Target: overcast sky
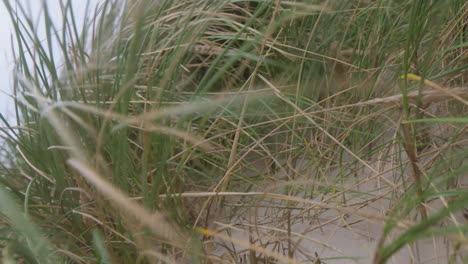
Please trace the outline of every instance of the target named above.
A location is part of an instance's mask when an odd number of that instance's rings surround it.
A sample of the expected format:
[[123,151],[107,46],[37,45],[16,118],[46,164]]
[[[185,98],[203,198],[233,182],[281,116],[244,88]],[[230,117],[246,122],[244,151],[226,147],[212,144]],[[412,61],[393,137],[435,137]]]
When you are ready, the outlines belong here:
[[[11,38],[13,30],[9,15],[2,1],[0,1],[0,111],[3,113],[11,114],[13,110],[13,100],[6,94],[11,94],[11,74],[14,61],[14,57],[11,52]],[[101,0],[71,0],[76,14],[76,20],[80,28],[82,25],[87,3],[89,1],[91,10],[94,13],[94,8]],[[32,15],[36,18],[41,15],[41,6],[42,0],[8,0],[12,3],[18,2],[19,3],[29,7]],[[65,0],[44,0],[48,4],[51,17],[55,19],[55,23],[59,23],[61,18],[61,12],[59,2]]]

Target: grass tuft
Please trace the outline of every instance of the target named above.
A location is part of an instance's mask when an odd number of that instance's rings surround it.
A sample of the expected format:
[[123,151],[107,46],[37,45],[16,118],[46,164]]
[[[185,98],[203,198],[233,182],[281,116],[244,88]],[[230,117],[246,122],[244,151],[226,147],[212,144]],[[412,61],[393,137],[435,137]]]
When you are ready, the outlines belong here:
[[15,79],[10,91],[15,101],[15,116],[0,115],[2,144],[0,175],[0,257],[9,263],[423,263],[464,263],[468,262],[467,217],[468,188],[467,79],[466,0],[276,1],[271,0],[171,1],[130,1],[102,0],[94,7],[90,1],[81,27],[72,0],[60,0],[59,9],[43,0],[41,18],[32,18],[21,1],[2,0],[14,27]]

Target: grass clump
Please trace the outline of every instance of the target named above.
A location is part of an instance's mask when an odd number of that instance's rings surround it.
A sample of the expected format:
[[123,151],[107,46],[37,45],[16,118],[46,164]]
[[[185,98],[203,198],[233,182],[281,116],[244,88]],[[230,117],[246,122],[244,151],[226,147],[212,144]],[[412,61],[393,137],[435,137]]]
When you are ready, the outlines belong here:
[[[51,263],[284,263],[400,263],[433,260],[451,263],[467,262],[467,226],[465,205],[468,201],[466,175],[467,138],[466,35],[466,2],[458,0],[366,1],[101,1],[79,29],[71,1],[61,1],[62,22],[53,21],[50,8],[44,1],[42,22],[37,25],[18,2],[3,0],[15,28],[15,80],[12,92],[15,99],[16,119],[2,115],[2,135],[5,140],[0,193],[2,213],[2,257],[12,262]],[[45,39],[36,32],[39,27],[45,28]],[[349,250],[341,241],[354,245]]]

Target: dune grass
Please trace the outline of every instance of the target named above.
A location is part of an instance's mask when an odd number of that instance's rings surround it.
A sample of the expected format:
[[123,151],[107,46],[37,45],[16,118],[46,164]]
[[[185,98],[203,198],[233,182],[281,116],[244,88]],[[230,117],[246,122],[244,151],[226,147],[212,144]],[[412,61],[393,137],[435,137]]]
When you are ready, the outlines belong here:
[[[41,22],[34,21],[17,1],[3,0],[15,28],[13,49],[17,56],[12,94],[15,100],[15,117],[1,115],[3,144],[0,191],[2,258],[9,263],[411,263],[420,263],[422,256],[411,256],[398,260],[396,256],[406,248],[416,247],[419,240],[443,238],[446,255],[439,256],[438,263],[468,263],[467,216],[468,193],[467,74],[467,3],[461,0],[261,1],[121,1],[103,0],[97,7],[89,6],[85,26],[78,28],[71,0],[62,0],[62,23],[56,23],[45,0]],[[379,224],[366,258],[343,253],[328,255],[318,248],[336,249],[332,242],[316,240],[313,231],[337,225],[355,235],[354,222]],[[45,29],[46,37],[38,35],[38,28]],[[300,246],[308,240],[317,245]],[[297,227],[306,220],[307,229]]]

